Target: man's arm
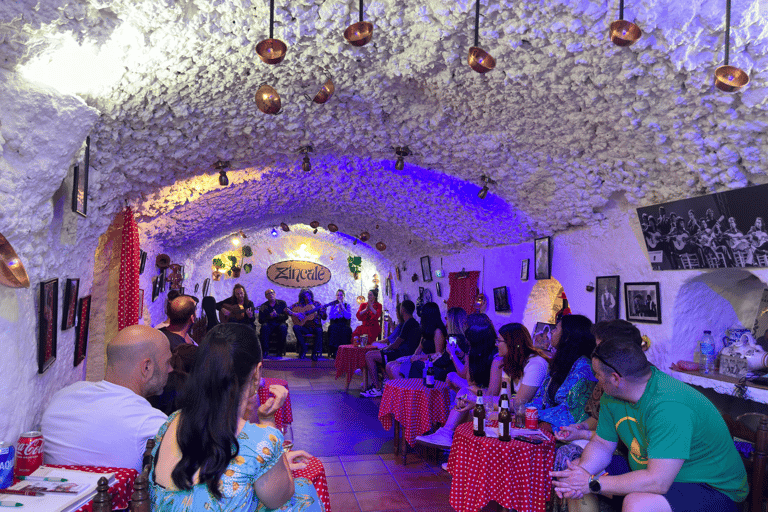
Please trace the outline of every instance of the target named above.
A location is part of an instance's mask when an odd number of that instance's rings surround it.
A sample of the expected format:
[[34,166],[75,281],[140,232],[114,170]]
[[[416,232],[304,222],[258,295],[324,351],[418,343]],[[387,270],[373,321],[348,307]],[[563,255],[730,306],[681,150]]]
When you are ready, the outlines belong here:
[[685,461],[681,459],[649,459],[647,469],[634,471],[621,475],[600,477],[601,493],[606,494],[626,495],[635,492],[641,492],[657,494],[665,494],[671,486]]

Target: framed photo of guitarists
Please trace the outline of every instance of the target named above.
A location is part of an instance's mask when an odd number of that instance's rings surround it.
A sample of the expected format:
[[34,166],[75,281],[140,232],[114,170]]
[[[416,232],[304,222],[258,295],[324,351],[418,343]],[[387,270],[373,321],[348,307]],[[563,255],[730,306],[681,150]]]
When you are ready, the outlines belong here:
[[647,282],[643,283],[624,283],[626,315],[626,319],[631,322],[661,323],[661,310],[659,286],[659,282]]
[[768,267],[768,227],[766,223],[768,216],[768,185],[759,185],[645,207],[636,210],[653,270],[681,270],[703,268],[753,267]]

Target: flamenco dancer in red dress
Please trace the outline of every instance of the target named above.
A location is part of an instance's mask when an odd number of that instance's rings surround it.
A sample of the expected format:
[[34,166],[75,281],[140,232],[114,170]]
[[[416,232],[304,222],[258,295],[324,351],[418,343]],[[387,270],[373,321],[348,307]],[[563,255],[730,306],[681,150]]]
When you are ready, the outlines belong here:
[[356,315],[357,319],[363,323],[355,329],[352,334],[353,339],[362,335],[367,334],[369,343],[378,340],[380,336],[381,329],[379,321],[382,315],[382,306],[377,300],[378,290],[373,289],[368,291],[368,301],[361,304]]

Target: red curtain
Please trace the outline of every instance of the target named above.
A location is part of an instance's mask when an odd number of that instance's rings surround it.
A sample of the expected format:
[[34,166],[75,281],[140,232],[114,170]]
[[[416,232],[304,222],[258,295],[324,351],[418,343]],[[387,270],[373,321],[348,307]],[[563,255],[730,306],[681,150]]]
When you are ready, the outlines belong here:
[[475,308],[474,303],[479,292],[478,287],[478,283],[480,271],[470,271],[466,272],[455,272],[449,273],[449,282],[450,290],[447,302],[447,308],[458,307],[463,308],[468,314],[475,313]]
[[139,311],[139,277],[140,257],[138,228],[131,208],[126,208],[123,214],[123,224],[121,242],[121,260],[119,280],[118,323],[118,330],[122,330],[124,327],[137,324]]

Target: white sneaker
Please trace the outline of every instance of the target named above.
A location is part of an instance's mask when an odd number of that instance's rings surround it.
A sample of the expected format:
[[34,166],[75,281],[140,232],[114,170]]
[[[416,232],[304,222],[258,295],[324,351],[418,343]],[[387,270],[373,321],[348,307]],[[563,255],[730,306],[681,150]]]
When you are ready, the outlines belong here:
[[362,392],[360,396],[372,398],[374,397],[378,397],[382,396],[382,391],[378,390],[376,387],[372,387],[366,391]]
[[419,436],[415,438],[415,441],[420,443],[427,444],[444,448],[450,448],[452,443],[453,431],[447,429],[442,427],[432,434],[427,436]]
[[447,472],[448,470],[448,463],[446,462],[444,463],[442,463],[441,466],[442,469]]

